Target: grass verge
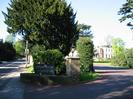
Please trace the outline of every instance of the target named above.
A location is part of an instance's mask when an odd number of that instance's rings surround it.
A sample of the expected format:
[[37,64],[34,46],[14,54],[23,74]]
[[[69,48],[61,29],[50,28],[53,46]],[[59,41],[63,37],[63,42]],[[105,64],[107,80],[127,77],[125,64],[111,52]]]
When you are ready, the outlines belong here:
[[81,73],[79,79],[81,81],[88,81],[97,79],[99,76],[97,73],[85,72],[86,73]]
[[28,66],[27,68],[26,66],[26,71],[29,73],[34,73],[34,71],[33,66]]
[[83,73],[78,77],[74,77],[59,75],[61,76],[57,75],[40,75],[33,73],[21,73],[20,78],[22,82],[31,84],[48,85],[53,85],[60,84],[64,85],[79,84],[94,80],[100,77],[97,73]]
[[94,66],[111,66],[111,63],[94,63]]

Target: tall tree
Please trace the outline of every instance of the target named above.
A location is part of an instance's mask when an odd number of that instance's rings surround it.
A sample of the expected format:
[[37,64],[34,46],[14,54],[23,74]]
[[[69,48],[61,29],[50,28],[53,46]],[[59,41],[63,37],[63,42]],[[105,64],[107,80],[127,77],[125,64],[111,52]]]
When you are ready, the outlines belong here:
[[90,28],[92,27],[90,25],[80,24],[78,24],[79,35],[83,37],[91,37],[92,39],[92,34]]
[[119,38],[114,38],[112,42],[113,54],[113,56],[111,60],[112,65],[121,66],[126,66],[127,65],[126,60],[125,53],[125,49],[123,40]]
[[119,55],[117,54],[123,53],[125,48],[124,47],[124,41],[120,38],[113,38],[112,43],[113,52],[114,56]]
[[24,39],[28,40],[30,44],[41,44],[45,45],[46,49],[58,49],[63,52],[64,55],[68,54],[73,43],[74,44],[78,38],[79,34],[79,33],[77,29],[77,23],[75,20],[76,14],[74,13],[72,8],[70,4],[68,5],[65,0],[11,0],[11,3],[9,8],[7,8],[7,14],[3,12],[3,13],[5,17],[5,22],[8,26],[8,32],[10,33],[17,34],[15,33],[22,34],[24,38]]
[[123,15],[121,19],[120,18],[120,22],[122,22],[126,20],[128,20],[128,21],[127,25],[131,27],[132,30],[133,28],[133,0],[126,0],[126,3],[121,6],[123,7],[119,9],[121,10],[117,13],[120,15]]

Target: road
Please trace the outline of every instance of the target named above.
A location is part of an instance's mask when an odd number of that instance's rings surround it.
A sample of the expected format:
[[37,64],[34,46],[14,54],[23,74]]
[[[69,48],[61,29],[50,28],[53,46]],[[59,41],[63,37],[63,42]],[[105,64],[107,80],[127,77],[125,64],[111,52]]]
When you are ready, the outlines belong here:
[[25,62],[23,61],[15,61],[13,62],[6,62],[2,64],[0,64],[0,99],[133,99],[133,69],[129,69],[116,67],[102,66],[95,66],[96,72],[97,72],[102,75],[102,78],[94,81],[88,82],[82,84],[70,85],[64,86],[60,85],[52,86],[41,86],[25,85],[20,82],[19,77],[21,71],[21,67],[24,66]]
[[19,80],[19,76],[21,71],[21,67],[24,66],[25,63],[24,60],[18,60],[16,61],[8,62],[4,62],[1,64],[0,65],[0,99],[23,99],[23,92],[24,90],[23,91],[24,87],[23,85]]
[[96,70],[96,72],[101,73],[99,74],[103,75],[103,78],[93,81],[82,84],[65,86],[58,85],[56,86],[42,86],[38,87],[32,86],[27,86],[24,92],[24,99],[133,99],[133,69],[128,69],[116,67],[102,66],[95,66]]

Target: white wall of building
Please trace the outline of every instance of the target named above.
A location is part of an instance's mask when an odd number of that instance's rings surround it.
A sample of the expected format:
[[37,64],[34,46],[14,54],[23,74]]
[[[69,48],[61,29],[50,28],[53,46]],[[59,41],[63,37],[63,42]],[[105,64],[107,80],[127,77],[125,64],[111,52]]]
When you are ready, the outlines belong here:
[[96,58],[99,59],[97,58],[110,59],[112,56],[112,47],[106,46],[98,46],[95,48],[96,52],[95,54],[96,54],[95,58]]

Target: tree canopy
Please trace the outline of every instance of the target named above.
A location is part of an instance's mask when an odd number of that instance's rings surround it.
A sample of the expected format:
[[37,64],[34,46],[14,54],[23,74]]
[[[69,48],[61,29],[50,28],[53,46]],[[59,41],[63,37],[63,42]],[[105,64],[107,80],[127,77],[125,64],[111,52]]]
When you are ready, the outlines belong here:
[[113,38],[112,40],[112,44],[113,52],[114,56],[124,52],[124,41],[120,38]]
[[25,52],[25,44],[23,40],[19,40],[15,42],[14,47],[16,51],[16,54],[19,56],[24,56]]
[[121,6],[123,7],[119,9],[121,10],[117,13],[120,15],[123,15],[121,19],[120,18],[120,22],[122,22],[126,20],[128,20],[128,21],[127,25],[131,27],[132,30],[133,28],[133,21],[132,23],[133,17],[133,0],[126,0],[126,3]]
[[5,22],[8,26],[8,32],[14,34],[22,34],[24,38],[25,39],[29,41],[29,43],[34,45],[35,44],[45,45],[46,49],[59,49],[65,56],[70,50],[70,48],[76,41],[78,39],[79,33],[77,29],[77,23],[75,20],[76,15],[73,10],[70,4],[68,5],[65,0],[11,0],[10,7],[7,8],[7,14],[3,12],[3,13],[5,17]]
[[125,61],[127,61],[125,56],[125,52],[124,41],[122,39],[118,38],[113,38],[112,42],[113,56],[111,60],[112,65],[119,66],[126,66],[127,64],[127,62]]
[[78,24],[79,35],[82,37],[91,37],[92,39],[92,34],[90,28],[92,27],[90,25],[82,24]]

